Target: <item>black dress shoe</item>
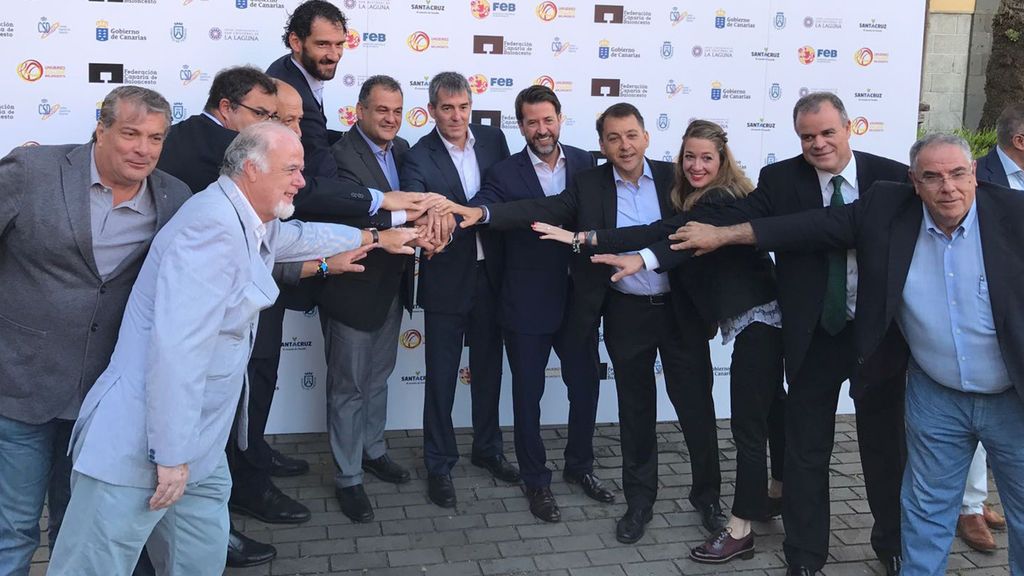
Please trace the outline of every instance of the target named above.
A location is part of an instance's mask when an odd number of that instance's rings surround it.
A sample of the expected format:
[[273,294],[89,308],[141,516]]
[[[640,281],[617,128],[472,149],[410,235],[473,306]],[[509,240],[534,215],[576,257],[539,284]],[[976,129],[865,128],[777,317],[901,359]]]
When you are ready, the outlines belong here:
[[565,471],[562,478],[568,483],[581,485],[585,494],[592,499],[604,503],[610,503],[615,501],[615,494],[603,484],[601,480],[592,473],[575,474]]
[[723,513],[718,501],[712,503],[699,506],[697,508],[701,516],[702,524],[707,531],[712,534],[717,534],[725,527],[728,521],[727,517]]
[[518,483],[520,480],[520,474],[518,469],[509,462],[504,455],[500,454],[499,455],[490,457],[484,457],[472,456],[471,463],[475,466],[488,470],[494,478],[501,480],[508,483]]
[[307,461],[286,456],[271,447],[271,462],[270,475],[276,477],[287,477],[305,474],[309,471],[309,465]]
[[353,486],[341,488],[336,487],[335,492],[340,504],[341,510],[348,518],[355,522],[363,523],[372,521],[374,517],[374,513],[370,502],[361,483]]
[[237,498],[230,502],[229,507],[232,511],[253,517],[267,523],[278,524],[299,524],[310,520],[310,512],[308,508],[281,492],[276,486],[270,485],[270,487],[257,497],[244,499]]
[[435,504],[444,508],[453,508],[456,504],[456,497],[453,483],[450,474],[438,475],[432,474],[428,476],[428,498]]
[[806,567],[799,565],[789,565],[786,572],[787,576],[814,576],[816,573],[816,571]]
[[385,454],[380,457],[375,459],[363,459],[362,464],[363,470],[369,472],[381,480],[387,482],[397,484],[408,482],[410,479],[410,473],[405,469],[391,459],[389,455]]
[[272,545],[261,543],[250,538],[232,528],[229,535],[226,563],[228,567],[251,567],[267,563],[276,557],[277,551]]
[[899,554],[880,559],[884,566],[886,571],[886,576],[898,576],[901,574],[902,564],[902,556]]
[[639,508],[629,508],[623,517],[618,520],[616,527],[616,538],[620,543],[631,544],[637,542],[643,537],[646,524],[650,522],[653,516],[651,508],[637,509]]
[[537,518],[547,522],[558,522],[561,518],[559,509],[549,486],[534,488],[526,488],[525,492],[529,501],[531,513]]

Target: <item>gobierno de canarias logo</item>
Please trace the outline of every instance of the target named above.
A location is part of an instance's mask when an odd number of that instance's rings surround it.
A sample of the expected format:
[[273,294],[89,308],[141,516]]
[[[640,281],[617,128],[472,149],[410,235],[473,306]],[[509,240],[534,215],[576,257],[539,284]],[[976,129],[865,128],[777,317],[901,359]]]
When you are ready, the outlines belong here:
[[539,19],[545,22],[549,22],[553,20],[557,17],[558,11],[557,5],[551,1],[544,1],[537,6],[535,12]]
[[475,94],[480,94],[488,90],[489,84],[487,77],[481,74],[474,74],[474,75],[467,77],[470,89]]
[[430,37],[424,31],[416,31],[409,35],[407,39],[407,44],[414,52],[425,52],[430,46]]
[[429,117],[427,110],[422,107],[414,107],[406,112],[406,120],[413,128],[419,128],[426,125]]
[[44,74],[44,68],[41,62],[33,59],[29,59],[20,63],[16,68],[18,76],[23,80],[29,82],[35,82],[41,79]]
[[485,19],[491,14],[491,6],[489,0],[472,0],[470,4],[470,10],[474,18],[479,19]]

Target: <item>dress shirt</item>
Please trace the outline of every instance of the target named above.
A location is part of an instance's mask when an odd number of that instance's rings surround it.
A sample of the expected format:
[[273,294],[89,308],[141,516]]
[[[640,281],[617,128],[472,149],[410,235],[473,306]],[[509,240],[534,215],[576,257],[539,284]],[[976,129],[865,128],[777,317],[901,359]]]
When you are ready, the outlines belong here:
[[1007,177],[1010,188],[1017,190],[1024,190],[1024,171],[997,145],[997,154],[1001,162]]
[[[357,132],[364,140],[370,149],[381,168],[389,184],[391,190],[399,190],[399,179],[397,167],[393,152],[394,145],[393,141],[388,143],[386,148],[382,148],[370,139],[361,129],[357,123],[355,126]],[[401,226],[407,222],[407,213],[404,209],[400,211],[393,211],[391,214],[391,226],[396,227]]]
[[542,191],[546,197],[554,196],[560,193],[565,189],[566,183],[566,160],[560,145],[557,145],[558,157],[554,169],[545,161],[541,159],[527,146],[527,154],[538,178]]
[[[617,207],[617,216],[616,227],[621,228],[637,225],[646,225],[662,218],[657,192],[650,165],[644,159],[644,170],[636,185],[622,178],[614,166],[613,175],[616,187]],[[613,288],[622,293],[637,295],[655,295],[669,292],[670,288],[667,274],[654,272],[652,267],[612,283]]]
[[[845,204],[849,204],[859,198],[859,189],[857,177],[856,156],[851,154],[850,160],[844,169],[838,174],[834,174],[815,168],[820,186],[824,208],[830,206],[833,189],[832,181],[833,177],[838,176],[842,178],[841,193]],[[858,273],[855,250],[847,250],[846,296],[847,300],[847,320],[853,319],[855,313],[858,279]]]
[[147,185],[147,180],[143,180],[139,190],[131,199],[114,206],[112,190],[101,182],[95,160],[95,148],[91,153],[91,184],[89,189],[92,242],[94,257],[100,277],[105,279],[138,247],[152,239],[156,229],[156,213],[154,201]]
[[940,384],[959,391],[992,394],[1004,391],[1012,386],[998,345],[985,271],[977,211],[975,203],[950,239],[938,228],[925,208],[910,267],[902,295],[902,302],[897,321],[909,345],[914,360],[928,376]]
[[[459,176],[467,201],[472,199],[480,189],[481,183],[480,171],[474,148],[475,144],[475,138],[471,129],[467,126],[467,137],[463,148],[459,148],[447,140],[438,129],[438,134],[450,157]],[[484,260],[485,256],[479,234],[475,235],[478,261]]]

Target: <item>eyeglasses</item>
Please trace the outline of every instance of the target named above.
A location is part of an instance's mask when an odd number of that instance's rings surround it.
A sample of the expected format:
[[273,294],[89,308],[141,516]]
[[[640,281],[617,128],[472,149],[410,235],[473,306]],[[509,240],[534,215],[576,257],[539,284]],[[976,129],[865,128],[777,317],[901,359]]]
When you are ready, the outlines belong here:
[[240,102],[235,102],[236,105],[244,108],[248,110],[257,116],[261,121],[269,119],[272,120],[279,120],[279,117],[277,113],[272,113],[262,108],[254,108]]
[[947,180],[955,185],[964,183],[972,177],[972,172],[965,170],[958,170],[948,175],[944,175],[935,173],[927,173],[919,177],[918,180],[923,187],[928,189],[937,190],[944,186]]

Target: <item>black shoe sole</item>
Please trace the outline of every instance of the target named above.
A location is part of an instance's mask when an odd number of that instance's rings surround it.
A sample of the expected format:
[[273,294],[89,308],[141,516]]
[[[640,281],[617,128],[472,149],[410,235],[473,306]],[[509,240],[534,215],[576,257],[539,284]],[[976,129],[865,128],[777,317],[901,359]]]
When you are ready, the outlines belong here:
[[235,504],[229,504],[229,510],[235,513],[245,515],[259,520],[265,523],[272,524],[302,524],[309,521],[311,517],[311,514],[302,519],[292,519],[272,518],[258,513],[243,506]]
[[251,560],[241,562],[235,561],[236,562],[229,561],[225,562],[227,567],[238,568],[243,568],[259,566],[270,562],[276,558],[276,552],[265,559]]
[[748,550],[739,551],[727,557],[719,558],[714,558],[697,556],[691,551],[689,555],[689,559],[695,562],[703,564],[724,564],[738,557],[741,559],[748,560],[753,558],[756,548],[752,548]]
[[616,540],[624,544],[633,544],[642,539],[646,532],[646,525],[650,523],[653,519],[653,512],[650,512],[642,521],[642,528],[639,534],[634,538],[626,538],[621,536],[616,529]]

